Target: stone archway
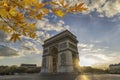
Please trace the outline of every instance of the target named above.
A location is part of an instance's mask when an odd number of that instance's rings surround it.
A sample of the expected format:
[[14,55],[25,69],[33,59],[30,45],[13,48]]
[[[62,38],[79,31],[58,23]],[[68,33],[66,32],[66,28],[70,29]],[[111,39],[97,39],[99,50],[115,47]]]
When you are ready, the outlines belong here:
[[57,68],[58,60],[58,49],[56,47],[52,47],[51,52],[50,50],[50,54],[52,57],[52,64],[53,68],[52,66],[53,70],[52,72],[57,72]]
[[76,36],[72,34],[72,33],[67,30],[65,31],[64,31],[44,41],[43,48],[43,54],[42,58],[43,56],[42,62],[41,73],[52,73],[55,72],[53,73],[61,72],[59,73],[68,72],[75,72],[77,67],[76,66],[76,65],[79,61],[77,45],[78,42]]

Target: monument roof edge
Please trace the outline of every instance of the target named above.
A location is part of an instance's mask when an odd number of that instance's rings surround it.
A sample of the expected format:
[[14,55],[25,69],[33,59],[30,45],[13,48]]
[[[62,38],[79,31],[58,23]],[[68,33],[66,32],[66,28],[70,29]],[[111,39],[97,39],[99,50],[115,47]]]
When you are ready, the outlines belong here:
[[68,30],[65,30],[61,32],[45,40],[43,41],[45,42],[53,38],[62,34],[66,32],[68,32],[74,36],[76,39],[76,36]]

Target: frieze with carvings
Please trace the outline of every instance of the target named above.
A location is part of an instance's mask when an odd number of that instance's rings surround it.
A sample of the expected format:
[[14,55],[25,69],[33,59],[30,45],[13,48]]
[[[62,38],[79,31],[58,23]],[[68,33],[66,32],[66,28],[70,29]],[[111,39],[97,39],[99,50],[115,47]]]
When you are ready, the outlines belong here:
[[69,47],[76,50],[77,48],[78,47],[74,45],[70,43],[69,42]]
[[59,49],[63,49],[67,47],[67,43],[65,41],[63,44],[62,42],[59,46]]

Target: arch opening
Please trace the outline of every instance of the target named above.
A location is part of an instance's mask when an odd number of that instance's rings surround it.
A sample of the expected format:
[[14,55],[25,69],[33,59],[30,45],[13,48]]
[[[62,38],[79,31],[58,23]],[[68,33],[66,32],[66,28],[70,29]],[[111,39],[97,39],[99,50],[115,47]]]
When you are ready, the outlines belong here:
[[54,46],[51,50],[52,61],[53,63],[52,64],[53,68],[53,72],[56,73],[57,71],[58,58],[58,49],[55,47]]

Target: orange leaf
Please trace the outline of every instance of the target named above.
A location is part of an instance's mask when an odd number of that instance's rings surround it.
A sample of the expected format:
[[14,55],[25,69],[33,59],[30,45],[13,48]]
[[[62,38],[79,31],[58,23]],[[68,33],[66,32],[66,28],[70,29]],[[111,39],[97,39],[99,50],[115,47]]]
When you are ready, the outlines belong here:
[[35,3],[34,5],[35,9],[39,9],[45,6],[45,3]]
[[15,16],[17,14],[16,10],[16,6],[15,8],[11,8],[9,11],[9,13],[13,16]]
[[10,41],[16,42],[18,39],[20,42],[20,34],[14,33],[13,32],[11,39],[10,37]]
[[42,13],[38,13],[40,14],[36,15],[37,20],[38,19],[42,19],[43,15]]
[[45,14],[46,14],[50,11],[46,8],[42,8],[42,12]]
[[55,2],[50,2],[50,4],[57,5],[58,5],[58,3],[54,1]]
[[64,0],[60,0],[60,3],[63,7],[64,5]]
[[35,38],[36,37],[36,33],[31,33],[29,34],[31,38]]
[[77,6],[78,8],[83,6],[85,4],[83,3],[79,3]]
[[0,30],[2,30],[3,26],[0,26]]
[[0,16],[4,18],[8,18],[6,17],[10,14],[9,13],[6,9],[0,9]]
[[30,29],[34,31],[35,29],[35,25],[36,24],[32,23],[30,24],[29,25]]
[[59,10],[56,9],[52,11],[56,14],[56,15],[60,17],[64,17],[65,14],[62,10],[58,9]]

